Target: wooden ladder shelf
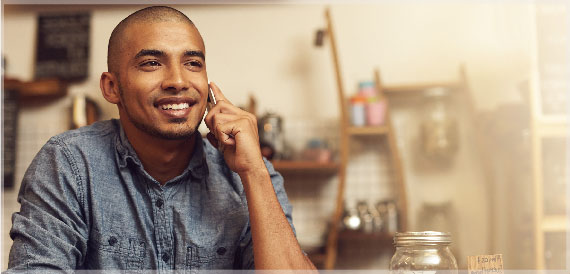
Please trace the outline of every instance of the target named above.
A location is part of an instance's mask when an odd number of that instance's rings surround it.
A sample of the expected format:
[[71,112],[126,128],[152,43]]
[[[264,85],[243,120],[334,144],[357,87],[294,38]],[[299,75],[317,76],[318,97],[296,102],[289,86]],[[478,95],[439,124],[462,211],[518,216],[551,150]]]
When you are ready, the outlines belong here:
[[[340,234],[339,227],[344,209],[344,197],[346,181],[346,171],[348,162],[350,142],[354,141],[355,137],[364,136],[386,136],[394,172],[395,184],[394,189],[397,194],[396,198],[398,213],[400,217],[399,230],[407,230],[407,204],[403,170],[390,115],[389,104],[387,104],[385,125],[379,126],[374,126],[356,127],[350,126],[346,101],[336,44],[333,29],[330,11],[327,9],[325,13],[327,24],[326,34],[330,40],[333,60],[335,69],[340,111],[340,159],[338,176],[339,180],[338,189],[336,200],[336,205],[327,239],[324,268],[327,269],[334,269],[337,257],[337,247]],[[379,97],[385,98],[384,93],[385,89],[382,85],[379,71],[376,70],[374,76]],[[391,238],[392,235],[384,235],[379,238]]]

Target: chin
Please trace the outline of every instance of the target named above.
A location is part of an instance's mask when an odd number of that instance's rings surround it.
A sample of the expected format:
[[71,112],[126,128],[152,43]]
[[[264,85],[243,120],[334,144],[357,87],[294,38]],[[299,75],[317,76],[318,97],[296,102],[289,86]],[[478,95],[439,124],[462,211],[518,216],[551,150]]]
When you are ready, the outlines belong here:
[[132,121],[135,127],[144,132],[155,137],[167,140],[181,140],[191,138],[193,134],[197,132],[198,125],[194,126],[190,125],[186,119],[182,119],[185,121],[169,121],[172,122],[163,127],[145,123],[141,123],[137,121]]
[[172,127],[168,129],[162,130],[159,129],[157,133],[158,137],[160,137],[164,139],[173,140],[177,140],[186,139],[192,137],[195,132],[197,131],[197,127],[196,126],[192,127],[191,125],[181,124],[177,126],[176,125],[173,129]]
[[183,131],[179,131],[175,132],[161,132],[156,136],[163,139],[172,140],[180,140],[187,139],[191,137],[192,137],[195,132],[196,131],[187,131],[181,132]]

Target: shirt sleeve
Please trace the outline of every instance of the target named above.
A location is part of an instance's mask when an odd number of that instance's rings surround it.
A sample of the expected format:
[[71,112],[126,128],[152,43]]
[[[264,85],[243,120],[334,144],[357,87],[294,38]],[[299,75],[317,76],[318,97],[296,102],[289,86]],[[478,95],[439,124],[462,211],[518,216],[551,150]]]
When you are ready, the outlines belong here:
[[10,235],[14,242],[9,253],[9,270],[48,269],[75,269],[81,266],[87,251],[88,226],[84,220],[85,213],[82,209],[85,202],[81,186],[83,181],[78,168],[69,149],[62,143],[52,138],[40,151],[36,156],[24,176],[18,196],[18,201],[21,205],[20,211],[13,214]]
[[[284,180],[282,176],[276,171],[271,163],[264,158],[265,164],[269,172],[270,176],[277,198],[286,217],[296,237],[296,232],[293,224],[292,217],[292,206],[289,201],[284,186]],[[253,246],[250,223],[248,222],[247,226],[244,231],[243,236],[240,242],[241,255],[238,263],[242,264],[237,266],[237,268],[246,269],[254,269]]]

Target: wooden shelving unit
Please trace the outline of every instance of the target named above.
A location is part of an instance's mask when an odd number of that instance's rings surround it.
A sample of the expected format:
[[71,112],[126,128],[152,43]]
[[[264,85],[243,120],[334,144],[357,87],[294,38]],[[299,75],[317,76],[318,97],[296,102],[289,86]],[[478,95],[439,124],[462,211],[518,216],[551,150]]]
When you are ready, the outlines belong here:
[[[344,197],[346,181],[346,171],[349,159],[349,154],[350,142],[354,141],[358,142],[357,138],[364,136],[384,136],[383,141],[387,142],[393,168],[395,183],[394,188],[396,195],[395,199],[399,216],[399,229],[403,231],[407,230],[407,203],[403,172],[389,109],[389,105],[387,103],[385,123],[383,126],[368,127],[355,127],[350,125],[346,100],[342,79],[330,11],[327,9],[325,13],[327,24],[326,35],[330,41],[338,91],[340,115],[340,141],[339,152],[340,156],[338,177],[339,179],[338,190],[336,200],[336,207],[332,217],[326,244],[324,267],[326,270],[334,269],[337,259],[338,245],[339,240],[356,239],[362,240],[367,242],[380,240],[385,246],[391,246],[392,235],[384,234],[367,234],[354,231],[340,231],[339,226],[344,210]],[[385,87],[382,86],[379,72],[377,69],[374,75],[379,98],[385,99]],[[390,89],[393,91],[417,90],[425,87],[411,86],[402,86],[402,87]]]
[[[369,126],[359,127],[351,126],[349,122],[347,101],[345,96],[334,34],[330,12],[326,10],[325,15],[327,22],[326,35],[330,41],[338,92],[340,114],[340,141],[339,152],[340,156],[338,176],[339,180],[335,211],[332,218],[326,245],[324,269],[334,269],[337,259],[338,241],[350,241],[373,242],[385,247],[392,247],[393,234],[377,233],[369,234],[357,231],[340,230],[339,226],[344,210],[344,193],[346,185],[346,170],[349,159],[349,142],[359,142],[358,138],[369,136],[381,136],[377,142],[385,142],[388,148],[394,179],[394,198],[399,216],[399,222],[398,231],[407,231],[408,207],[403,169],[390,113],[390,104],[387,100],[385,124],[381,126]],[[467,83],[463,67],[460,67],[460,80],[453,82],[440,82],[383,86],[379,71],[375,70],[374,77],[379,97],[385,100],[410,96],[416,96],[427,89],[437,87],[444,87],[454,90],[462,90],[467,93]],[[472,106],[470,96],[464,96],[468,102]]]

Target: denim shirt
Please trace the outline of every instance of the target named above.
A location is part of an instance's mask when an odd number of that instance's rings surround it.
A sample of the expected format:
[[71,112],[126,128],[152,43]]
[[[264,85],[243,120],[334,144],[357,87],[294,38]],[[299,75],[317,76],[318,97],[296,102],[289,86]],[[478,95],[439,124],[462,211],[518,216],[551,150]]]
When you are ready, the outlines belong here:
[[[188,166],[183,173],[162,186],[145,171],[139,159],[127,139],[118,120],[109,120],[58,135],[50,139],[36,156],[25,174],[18,197],[21,209],[12,216],[13,225],[10,234],[14,242],[9,255],[9,269],[110,269],[133,270],[156,269],[160,270],[183,269],[245,269],[254,267],[252,239],[246,198],[240,177],[228,168],[220,152],[207,141],[197,138],[195,148]],[[292,228],[291,208],[284,189],[282,177],[275,171],[270,163],[265,160],[277,197]]]

